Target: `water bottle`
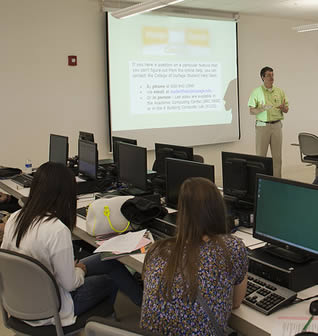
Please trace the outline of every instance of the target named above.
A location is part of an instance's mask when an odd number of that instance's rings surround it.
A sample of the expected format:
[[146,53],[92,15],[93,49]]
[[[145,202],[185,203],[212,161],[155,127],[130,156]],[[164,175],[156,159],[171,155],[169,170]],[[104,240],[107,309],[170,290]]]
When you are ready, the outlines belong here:
[[32,172],[32,161],[30,159],[26,159],[25,164],[25,173],[27,174],[31,174]]

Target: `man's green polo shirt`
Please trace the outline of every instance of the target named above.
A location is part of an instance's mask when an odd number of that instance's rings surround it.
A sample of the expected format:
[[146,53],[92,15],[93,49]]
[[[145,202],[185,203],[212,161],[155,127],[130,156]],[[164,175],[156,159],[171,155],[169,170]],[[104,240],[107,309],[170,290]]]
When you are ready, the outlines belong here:
[[280,120],[284,119],[283,113],[281,111],[278,107],[285,101],[285,103],[288,107],[288,102],[286,97],[284,91],[279,88],[274,86],[270,89],[265,88],[265,86],[263,85],[253,90],[248,102],[248,106],[254,108],[258,108],[262,105],[269,105],[273,106],[273,107],[260,113],[256,114],[256,119],[265,122]]

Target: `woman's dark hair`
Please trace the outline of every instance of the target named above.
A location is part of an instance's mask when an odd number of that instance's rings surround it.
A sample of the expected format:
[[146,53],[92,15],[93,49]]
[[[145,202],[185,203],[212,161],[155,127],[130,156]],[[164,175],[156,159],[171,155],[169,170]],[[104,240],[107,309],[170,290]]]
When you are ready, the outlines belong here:
[[72,231],[76,223],[76,186],[75,177],[72,171],[63,164],[51,162],[48,162],[41,165],[36,172],[32,182],[29,196],[25,205],[21,210],[17,218],[17,223],[14,234],[17,238],[16,242],[16,246],[19,247],[21,240],[28,230],[35,226],[43,218],[47,217],[48,220],[55,218],[60,220]]
[[[161,280],[163,287],[165,297],[170,301],[174,280],[177,274],[181,274],[183,280],[184,298],[189,297],[192,302],[196,298],[198,286],[197,274],[198,275],[200,246],[203,244],[203,238],[206,237],[220,246],[224,251],[226,267],[230,269],[230,260],[221,235],[228,234],[228,229],[226,223],[226,210],[223,198],[215,185],[207,179],[199,177],[187,179],[182,185],[179,193],[177,223],[177,232],[176,237],[162,241],[158,241],[154,246],[147,254],[145,264],[151,258],[152,253],[157,253],[167,261]],[[216,260],[220,266],[220,260]]]

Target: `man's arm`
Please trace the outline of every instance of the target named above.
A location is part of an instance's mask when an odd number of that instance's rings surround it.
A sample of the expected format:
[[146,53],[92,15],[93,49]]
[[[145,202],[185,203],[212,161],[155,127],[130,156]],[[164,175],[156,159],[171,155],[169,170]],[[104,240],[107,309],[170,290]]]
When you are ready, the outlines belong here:
[[256,115],[260,113],[265,111],[264,105],[262,105],[259,107],[258,108],[249,106],[251,116],[252,115]]
[[289,109],[289,108],[288,104],[284,101],[286,100],[284,99],[282,104],[279,106],[277,107],[282,111],[280,112],[287,113]]

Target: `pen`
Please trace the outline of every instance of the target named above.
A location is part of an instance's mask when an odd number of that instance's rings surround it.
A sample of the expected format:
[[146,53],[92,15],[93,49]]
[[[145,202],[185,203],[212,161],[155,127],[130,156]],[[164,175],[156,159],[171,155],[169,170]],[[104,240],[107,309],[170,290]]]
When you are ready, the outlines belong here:
[[313,319],[313,315],[312,315],[307,322],[304,327],[302,331],[306,331],[308,327],[312,321]]

